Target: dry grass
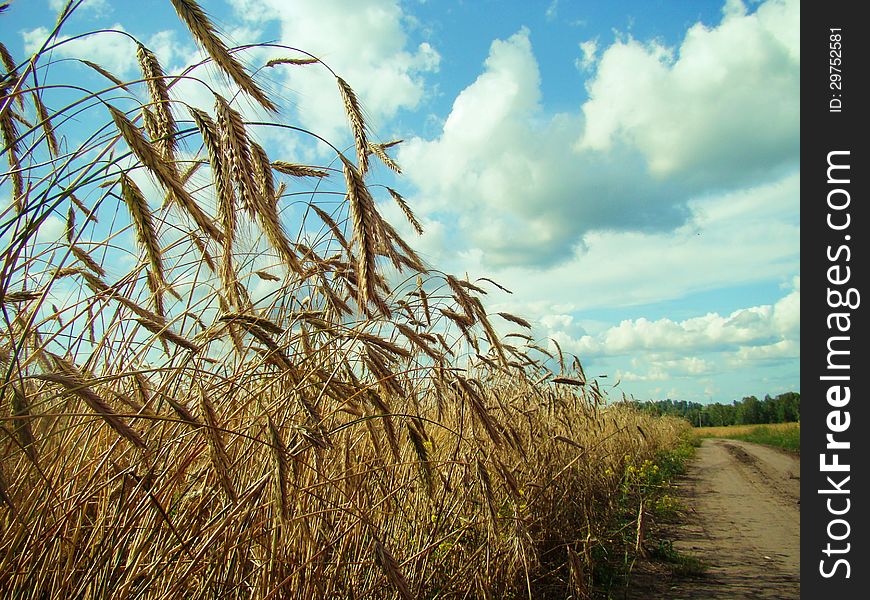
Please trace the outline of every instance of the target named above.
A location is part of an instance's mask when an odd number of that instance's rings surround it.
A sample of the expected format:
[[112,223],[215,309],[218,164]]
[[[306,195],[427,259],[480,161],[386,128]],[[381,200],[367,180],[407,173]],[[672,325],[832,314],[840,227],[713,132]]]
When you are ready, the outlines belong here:
[[744,440],[783,449],[800,454],[800,422],[791,423],[782,423],[768,424],[694,428],[691,433],[697,438],[705,438],[712,437]]
[[[117,88],[102,93],[91,109],[104,125],[85,140],[72,126],[75,103],[51,111],[53,82],[35,88],[14,73],[15,59],[6,55],[1,119],[8,167],[0,182],[13,198],[0,215],[0,301],[5,326],[0,331],[0,596],[23,598],[253,598],[588,597],[596,548],[610,548],[620,482],[614,475],[629,455],[643,461],[674,445],[683,425],[616,407],[606,408],[596,382],[587,382],[578,361],[551,372],[548,353],[524,332],[502,339],[480,297],[501,287],[488,280],[468,281],[431,271],[381,216],[365,175],[370,151],[391,167],[387,147],[367,143],[360,103],[345,80],[337,78],[357,152],[357,165],[336,150],[329,167],[270,158],[229,93],[216,98],[217,119],[171,95],[171,82],[151,53],[140,47],[141,81],[123,82],[94,63],[84,63],[131,94],[121,99]],[[245,93],[265,107],[275,109],[193,0],[171,2],[216,65]],[[405,199],[388,189],[416,230],[421,229]],[[328,68],[317,60],[281,59],[272,63]],[[46,238],[49,218],[66,223],[57,239]],[[51,122],[66,146],[61,153],[44,128]],[[524,318],[499,312],[507,324],[530,328]],[[340,160],[345,178],[326,178]],[[29,68],[38,68],[51,57],[35,56]],[[60,77],[65,63],[56,63],[49,74]],[[175,124],[171,113],[193,117]],[[236,210],[239,198],[252,214]]]
[[[727,438],[735,436],[744,436],[750,433],[759,427],[759,425],[733,425],[729,426],[707,427],[694,428],[691,430],[694,436],[702,438],[713,437],[720,437]],[[779,423],[775,424],[763,425],[772,430],[780,431],[793,430],[799,430],[801,424],[797,423]]]

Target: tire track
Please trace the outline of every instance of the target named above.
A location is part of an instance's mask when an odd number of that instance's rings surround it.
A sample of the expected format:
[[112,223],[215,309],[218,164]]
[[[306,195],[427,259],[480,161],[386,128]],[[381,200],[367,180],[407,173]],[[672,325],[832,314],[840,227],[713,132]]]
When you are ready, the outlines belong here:
[[676,600],[702,600],[755,598],[784,600],[799,597],[800,463],[799,458],[765,447],[740,441],[715,439],[703,441],[680,489],[683,503],[689,509],[688,519],[676,530],[674,547],[681,552],[701,559],[709,567],[704,576],[672,582],[658,597]]

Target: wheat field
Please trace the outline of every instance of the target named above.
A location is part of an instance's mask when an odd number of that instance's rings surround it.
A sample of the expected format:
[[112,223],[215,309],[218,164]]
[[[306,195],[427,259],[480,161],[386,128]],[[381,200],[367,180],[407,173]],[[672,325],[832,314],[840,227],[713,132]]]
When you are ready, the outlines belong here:
[[[397,202],[414,233],[423,229],[401,192],[371,182],[381,167],[401,172],[389,151],[400,141],[377,141],[351,84],[314,56],[286,47],[266,67],[327,70],[346,111],[351,146],[344,149],[281,119],[282,95],[269,94],[269,79],[238,49],[230,48],[195,0],[171,0],[172,6],[208,59],[176,75],[167,75],[153,52],[137,41],[140,78],[126,82],[87,58],[53,59],[72,2],[36,55],[15,57],[0,43],[4,68],[0,108],[3,142],[0,297],[4,321],[0,336],[0,594],[12,598],[589,598],[597,558],[615,539],[613,524],[625,466],[650,460],[676,444],[686,425],[609,405],[597,382],[586,378],[579,360],[532,337],[531,324],[518,315],[487,312],[485,296],[507,292],[488,279],[468,281],[429,266],[379,211],[379,202]],[[267,154],[268,131],[277,131],[331,148],[323,165]],[[190,105],[175,89],[196,84],[212,95],[212,107]]]

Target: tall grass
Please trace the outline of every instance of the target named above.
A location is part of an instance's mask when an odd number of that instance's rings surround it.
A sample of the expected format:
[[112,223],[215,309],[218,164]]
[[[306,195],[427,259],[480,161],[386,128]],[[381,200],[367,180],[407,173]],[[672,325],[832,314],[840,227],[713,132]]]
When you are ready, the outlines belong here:
[[[0,184],[9,201],[0,216],[2,330],[0,334],[0,425],[0,594],[18,598],[254,598],[589,597],[595,550],[609,545],[625,464],[649,460],[675,443],[683,425],[606,406],[597,383],[586,379],[578,360],[554,359],[534,342],[522,317],[487,312],[482,297],[499,286],[445,275],[425,264],[380,213],[371,178],[376,159],[398,172],[387,143],[375,143],[351,84],[335,74],[337,92],[346,106],[352,153],[279,119],[283,98],[271,96],[193,0],[171,0],[176,10],[210,60],[168,76],[153,53],[137,41],[140,78],[127,82],[86,59],[57,59],[73,3],[66,7],[50,36],[33,57],[13,57],[4,46],[0,111],[5,169]],[[320,166],[265,151],[267,129],[326,144],[331,154]],[[306,53],[285,47],[270,63],[281,68],[328,68]],[[213,93],[213,113],[174,93],[181,81]],[[398,191],[387,189],[416,231],[422,227]]]

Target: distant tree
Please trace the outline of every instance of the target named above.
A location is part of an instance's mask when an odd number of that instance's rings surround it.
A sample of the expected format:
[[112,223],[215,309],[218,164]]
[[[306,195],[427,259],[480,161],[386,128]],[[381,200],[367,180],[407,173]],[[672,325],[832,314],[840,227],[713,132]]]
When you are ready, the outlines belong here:
[[768,394],[761,401],[755,396],[748,396],[728,404],[717,403],[703,404],[689,401],[668,399],[655,401],[649,400],[644,402],[632,401],[632,405],[639,410],[658,416],[666,415],[684,418],[694,426],[725,426],[739,424],[758,424],[800,421],[800,394],[796,392],[789,392],[772,397]]

